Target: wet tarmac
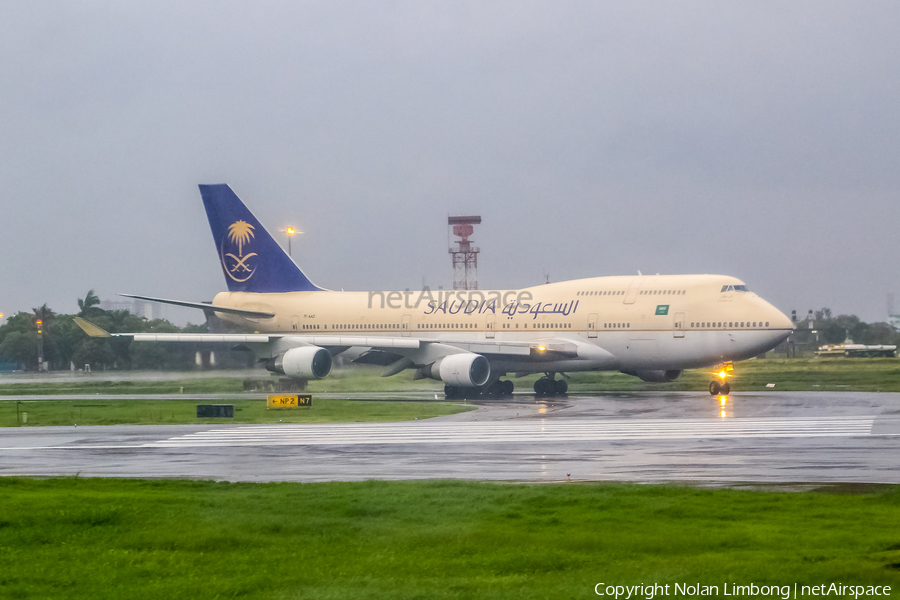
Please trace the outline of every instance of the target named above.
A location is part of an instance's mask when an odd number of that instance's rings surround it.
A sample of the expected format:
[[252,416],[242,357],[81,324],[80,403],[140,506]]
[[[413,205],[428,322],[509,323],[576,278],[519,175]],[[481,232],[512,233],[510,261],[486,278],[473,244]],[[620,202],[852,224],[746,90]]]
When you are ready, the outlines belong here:
[[[0,475],[144,477],[167,477],[246,481],[317,481],[379,479],[465,479],[540,482],[598,480],[649,482],[684,481],[717,485],[781,483],[900,483],[900,393],[825,393],[773,392],[739,393],[723,398],[698,393],[622,394],[592,397],[578,396],[540,401],[532,395],[517,395],[512,400],[480,402],[476,411],[422,421],[307,425],[200,425],[9,428],[0,430]],[[432,394],[378,394],[377,399],[433,400]]]

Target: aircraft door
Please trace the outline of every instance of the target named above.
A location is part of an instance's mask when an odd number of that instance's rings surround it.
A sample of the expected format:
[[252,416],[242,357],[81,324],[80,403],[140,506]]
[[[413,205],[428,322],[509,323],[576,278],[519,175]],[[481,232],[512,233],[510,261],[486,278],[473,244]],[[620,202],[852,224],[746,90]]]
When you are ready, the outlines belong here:
[[675,338],[684,338],[684,326],[685,312],[675,312],[674,317],[673,330]]
[[588,338],[597,338],[598,313],[591,313],[588,318]]
[[486,318],[485,333],[485,339],[494,339],[495,335],[495,318],[493,314],[489,314]]
[[411,319],[411,314],[405,314],[402,316],[401,327],[401,337],[410,337]]
[[295,331],[299,330],[299,325],[300,319],[299,315],[292,315],[291,320],[292,318],[292,329]]

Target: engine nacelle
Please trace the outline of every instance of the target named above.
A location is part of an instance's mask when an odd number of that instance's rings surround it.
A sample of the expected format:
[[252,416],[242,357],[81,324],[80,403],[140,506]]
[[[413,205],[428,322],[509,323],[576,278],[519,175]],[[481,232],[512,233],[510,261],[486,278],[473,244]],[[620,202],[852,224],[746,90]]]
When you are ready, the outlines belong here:
[[661,383],[673,382],[681,376],[683,370],[645,370],[643,371],[622,371],[623,373],[637,377],[646,382]]
[[326,349],[314,346],[305,346],[289,349],[283,354],[268,362],[266,366],[268,370],[288,376],[295,379],[307,380],[312,379],[322,379],[330,373],[332,366],[332,356]]
[[443,357],[432,366],[432,377],[439,379],[449,385],[463,387],[478,387],[486,384],[490,376],[490,363],[484,356],[472,353],[461,353]]

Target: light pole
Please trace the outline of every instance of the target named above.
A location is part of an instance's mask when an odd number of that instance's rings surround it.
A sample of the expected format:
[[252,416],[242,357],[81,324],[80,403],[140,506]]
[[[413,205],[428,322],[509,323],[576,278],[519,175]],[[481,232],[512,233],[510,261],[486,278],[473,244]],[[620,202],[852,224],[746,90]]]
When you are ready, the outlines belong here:
[[292,237],[296,234],[301,234],[305,232],[298,231],[294,228],[289,226],[283,231],[287,234],[288,238],[288,246],[289,256],[293,255],[292,254],[291,243]]
[[[37,331],[38,353],[38,368],[39,372],[44,372],[43,347],[43,318],[36,320]],[[43,317],[43,309],[41,309],[41,317]]]

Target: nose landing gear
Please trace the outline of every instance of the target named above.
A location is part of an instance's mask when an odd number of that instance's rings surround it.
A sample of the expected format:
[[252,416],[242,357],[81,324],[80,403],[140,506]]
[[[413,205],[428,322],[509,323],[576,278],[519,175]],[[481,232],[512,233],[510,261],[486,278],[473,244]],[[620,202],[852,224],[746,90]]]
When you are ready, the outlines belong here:
[[730,385],[727,380],[729,378],[733,376],[733,366],[730,362],[716,367],[715,371],[711,373],[715,378],[709,383],[709,393],[712,395],[728,395],[730,392]]

